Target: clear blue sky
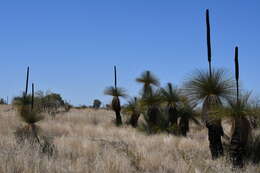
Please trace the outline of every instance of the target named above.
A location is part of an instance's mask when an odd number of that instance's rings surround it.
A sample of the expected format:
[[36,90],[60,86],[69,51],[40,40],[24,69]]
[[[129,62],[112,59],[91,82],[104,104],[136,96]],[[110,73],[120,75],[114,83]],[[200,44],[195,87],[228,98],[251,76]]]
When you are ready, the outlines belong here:
[[213,63],[214,67],[223,67],[233,70],[234,47],[238,45],[240,49],[239,54],[241,65],[241,78],[244,88],[253,90],[257,96],[260,92],[259,68],[260,64],[260,0],[254,0],[159,0],[97,0],[93,1],[81,0],[44,0],[40,1],[30,0],[9,0],[0,2],[0,72],[1,76],[0,97],[11,97],[21,94],[24,89],[26,67],[30,65],[32,72],[30,82],[34,82],[37,90],[50,90],[60,93],[74,104],[91,104],[95,98],[108,102],[111,98],[103,95],[104,88],[113,84],[113,64],[118,66],[119,85],[126,88],[130,95],[136,95],[141,87],[134,79],[145,70],[152,70],[161,80],[162,85],[169,81],[180,86],[187,75],[197,68],[208,68],[207,57],[205,26],[205,9],[210,8]]

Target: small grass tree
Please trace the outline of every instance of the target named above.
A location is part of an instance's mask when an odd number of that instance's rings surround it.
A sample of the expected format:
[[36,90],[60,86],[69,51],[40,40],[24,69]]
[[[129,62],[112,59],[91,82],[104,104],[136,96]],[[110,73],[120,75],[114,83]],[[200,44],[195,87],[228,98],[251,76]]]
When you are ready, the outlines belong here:
[[160,104],[162,101],[160,90],[155,88],[155,87],[159,87],[160,83],[156,76],[152,73],[150,71],[146,71],[142,73],[141,76],[136,79],[136,82],[143,84],[143,87],[141,93],[142,97],[141,98],[141,106],[145,109],[143,114],[146,121],[149,129],[150,129],[150,132],[155,131],[155,128],[157,128],[160,114]]
[[151,89],[151,92],[144,97],[143,96],[140,102],[141,102],[142,109],[144,110],[143,113],[144,118],[148,126],[148,129],[147,129],[149,133],[156,133],[162,130],[163,130],[167,129],[168,125],[168,122],[164,119],[163,114],[161,110],[160,106],[162,102],[162,98],[161,94],[160,89],[154,90],[156,89]]
[[24,94],[23,92],[23,97],[22,97],[18,100],[16,100],[15,105],[17,108],[17,113],[21,120],[27,124],[22,130],[20,130],[16,131],[16,135],[18,138],[18,142],[21,142],[28,139],[31,143],[37,142],[37,143],[41,145],[37,132],[38,127],[37,129],[36,123],[43,119],[43,117],[38,110],[34,108],[34,84],[32,84],[32,92],[31,96],[29,95],[27,95],[28,90],[29,72],[29,66],[27,69],[26,86]]
[[167,105],[167,109],[169,122],[169,126],[176,127],[177,129],[178,115],[177,105],[180,100],[180,90],[176,87],[172,87],[174,86],[170,83],[169,82],[165,88],[161,88],[162,99]]
[[132,127],[136,128],[138,124],[138,120],[140,116],[141,112],[140,100],[135,97],[131,99],[130,99],[125,106],[124,111],[125,113],[130,115],[129,123],[133,126]]
[[25,92],[24,92],[22,97],[17,97],[15,101],[14,99],[14,104],[17,110],[17,114],[21,119],[24,123],[26,123],[25,127],[19,128],[15,131],[15,135],[18,143],[22,143],[22,144],[27,141],[33,146],[36,146],[37,143],[39,147],[41,152],[44,153],[48,154],[48,156],[53,156],[55,150],[55,146],[53,145],[48,137],[43,135],[40,137],[38,133],[40,128],[36,124],[44,118],[45,117],[41,114],[42,110],[39,107],[34,105],[34,84],[32,84],[32,91],[31,96],[27,94],[28,90],[29,72],[29,66],[27,69],[26,85]]
[[196,125],[197,125],[201,126],[200,122],[196,119],[196,116],[199,114],[193,109],[197,106],[195,105],[191,105],[191,104],[187,98],[183,96],[180,97],[180,102],[178,108],[178,114],[180,118],[178,128],[179,126],[179,132],[182,136],[186,137],[188,132],[189,132],[189,123],[191,119]]

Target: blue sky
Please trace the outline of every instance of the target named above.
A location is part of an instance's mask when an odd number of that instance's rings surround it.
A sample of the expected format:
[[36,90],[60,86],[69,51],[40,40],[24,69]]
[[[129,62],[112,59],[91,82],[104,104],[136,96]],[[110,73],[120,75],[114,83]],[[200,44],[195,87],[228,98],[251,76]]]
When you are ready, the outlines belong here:
[[113,84],[113,64],[118,66],[118,81],[120,86],[125,87],[130,95],[137,95],[141,86],[134,81],[144,70],[152,70],[161,80],[161,85],[171,82],[180,86],[186,77],[195,69],[208,67],[207,60],[205,16],[205,9],[210,8],[213,66],[226,68],[233,72],[234,47],[239,45],[239,54],[241,70],[241,78],[244,88],[254,91],[255,95],[260,95],[259,69],[260,65],[260,19],[260,0],[229,0],[162,0],[97,0],[93,1],[81,0],[46,0],[42,1],[28,0],[12,0],[6,1],[2,0],[0,4],[0,52],[1,64],[0,72],[1,76],[0,97],[11,97],[21,94],[24,89],[26,66],[30,66],[32,71],[30,82],[34,82],[37,90],[49,90],[60,93],[68,100],[75,105],[84,104],[91,104],[96,97],[107,103],[111,98],[103,95],[104,88]]

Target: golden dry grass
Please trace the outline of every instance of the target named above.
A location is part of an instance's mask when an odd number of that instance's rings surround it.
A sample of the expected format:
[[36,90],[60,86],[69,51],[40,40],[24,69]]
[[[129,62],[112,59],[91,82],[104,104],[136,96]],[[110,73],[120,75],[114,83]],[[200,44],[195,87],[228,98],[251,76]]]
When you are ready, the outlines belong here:
[[[211,161],[208,145],[206,129],[201,129],[192,125],[192,129],[187,138],[171,136],[164,134],[148,136],[130,127],[124,126],[119,128],[114,126],[112,122],[114,117],[114,113],[110,111],[102,110],[95,111],[90,109],[80,110],[72,109],[69,113],[58,114],[54,120],[48,117],[38,124],[42,129],[43,133],[53,138],[58,151],[56,157],[49,158],[33,149],[28,145],[17,145],[15,138],[13,134],[16,128],[23,125],[16,116],[14,110],[9,106],[1,106],[0,111],[0,173],[47,173],[45,172],[58,173],[62,172],[69,173],[91,173],[95,172],[102,173],[152,172],[157,173],[184,173],[189,172],[193,173],[220,172],[232,172],[229,161],[224,157],[215,161]],[[260,166],[251,165],[247,165],[243,172],[260,172]]]

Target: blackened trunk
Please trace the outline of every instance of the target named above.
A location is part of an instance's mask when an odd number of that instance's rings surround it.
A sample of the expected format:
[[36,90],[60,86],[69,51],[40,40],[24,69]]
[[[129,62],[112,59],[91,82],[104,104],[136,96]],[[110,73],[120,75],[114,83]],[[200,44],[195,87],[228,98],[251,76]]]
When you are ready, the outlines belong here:
[[118,126],[122,125],[122,121],[120,113],[120,111],[115,111],[116,115],[116,125]]
[[172,126],[174,125],[177,126],[177,122],[178,118],[177,109],[174,107],[169,107],[168,114],[169,112],[169,125]]
[[186,115],[182,115],[184,116],[181,116],[180,123],[179,122],[180,131],[181,135],[186,137],[187,135],[188,130],[189,132],[189,119]]
[[209,145],[212,157],[213,160],[219,158],[221,156],[223,156],[223,148],[221,138],[224,134],[224,133],[223,129],[221,125],[221,121],[216,121],[218,122],[208,122],[207,121],[206,126],[208,129],[208,135]]
[[120,101],[118,97],[114,97],[112,101],[112,109],[115,111],[116,115],[116,125],[122,125],[122,121],[120,113],[121,109],[121,106]]
[[147,114],[149,119],[149,123],[152,125],[156,125],[158,121],[158,119],[159,109],[155,106],[151,106],[148,110]]
[[133,128],[137,127],[138,123],[138,120],[140,116],[141,115],[137,113],[133,113],[131,116],[130,121],[130,125],[131,123],[132,127],[135,127]]
[[248,142],[248,137],[250,133],[250,124],[248,120],[244,117],[237,117],[234,119],[233,128],[233,133],[231,138],[230,149],[230,156],[233,166],[238,168],[242,168],[244,165],[244,159],[246,152],[246,146]]

